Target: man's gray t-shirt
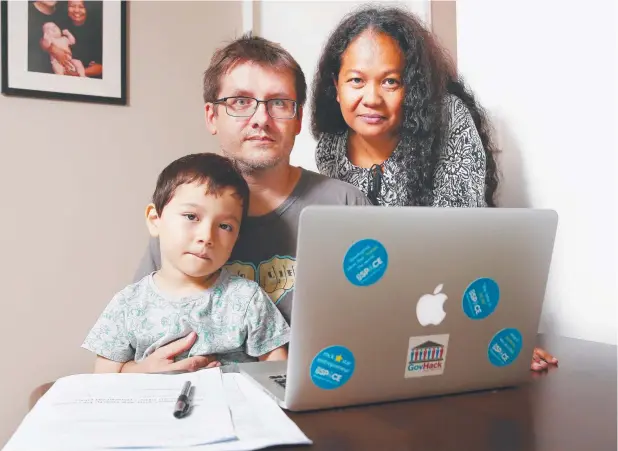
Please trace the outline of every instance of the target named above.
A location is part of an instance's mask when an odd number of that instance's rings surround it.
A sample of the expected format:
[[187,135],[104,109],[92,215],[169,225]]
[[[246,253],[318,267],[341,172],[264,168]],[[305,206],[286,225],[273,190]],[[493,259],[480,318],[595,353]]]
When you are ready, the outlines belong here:
[[[372,205],[363,193],[350,184],[302,168],[301,177],[291,194],[277,209],[265,215],[257,217],[247,217],[242,224],[239,238],[226,267],[230,272],[258,282],[284,316],[287,322],[291,324],[291,315],[295,277],[297,237],[300,213],[308,205]],[[146,251],[135,277],[136,281],[154,271],[160,269],[160,252],[158,239],[152,238]]]
[[139,362],[161,347],[194,331],[198,336],[190,350],[176,357],[177,360],[198,355],[213,355],[223,364],[257,361],[259,357],[289,342],[290,329],[283,317],[260,287],[254,282],[231,274],[224,269],[213,286],[201,292],[175,299],[168,296],[158,289],[151,274],[128,286],[115,295],[86,337],[82,347],[110,360],[123,363],[132,360]]

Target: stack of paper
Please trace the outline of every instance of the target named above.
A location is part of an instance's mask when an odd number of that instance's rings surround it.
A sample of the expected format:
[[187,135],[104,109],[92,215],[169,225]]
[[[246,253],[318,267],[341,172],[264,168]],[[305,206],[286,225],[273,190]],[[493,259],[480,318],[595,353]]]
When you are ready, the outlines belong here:
[[[145,448],[207,450],[253,450],[275,445],[292,444],[311,444],[311,442],[268,396],[239,374],[231,373],[223,375],[218,367],[193,373],[169,375],[135,374],[94,374],[70,376],[57,381],[26,417],[6,446],[4,451],[41,450],[89,450],[109,448]],[[194,387],[192,409],[189,415],[181,419],[173,417],[174,406],[185,381],[190,381]]]

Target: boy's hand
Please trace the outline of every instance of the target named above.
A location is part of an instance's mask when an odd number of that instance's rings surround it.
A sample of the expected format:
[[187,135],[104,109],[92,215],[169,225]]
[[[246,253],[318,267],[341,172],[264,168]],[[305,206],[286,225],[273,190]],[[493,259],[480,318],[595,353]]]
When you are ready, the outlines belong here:
[[123,373],[156,373],[172,371],[187,371],[192,372],[204,368],[210,368],[220,366],[220,363],[208,356],[195,356],[187,358],[174,363],[174,357],[190,349],[197,338],[196,332],[192,332],[185,337],[160,348],[139,363],[133,361],[125,363],[120,371]]

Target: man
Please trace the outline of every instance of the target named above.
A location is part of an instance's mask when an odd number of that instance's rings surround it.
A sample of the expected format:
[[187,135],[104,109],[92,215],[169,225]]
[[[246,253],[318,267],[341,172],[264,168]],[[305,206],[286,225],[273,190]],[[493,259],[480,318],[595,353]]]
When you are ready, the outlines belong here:
[[53,74],[50,57],[53,57],[65,67],[72,67],[70,61],[72,57],[71,52],[63,49],[53,44],[46,50],[42,49],[41,42],[43,35],[43,25],[49,22],[53,22],[62,30],[66,28],[68,24],[67,10],[64,5],[60,6],[57,1],[36,1],[28,3],[28,71]]
[[[290,156],[296,137],[301,131],[303,108],[306,98],[306,81],[300,66],[286,50],[264,38],[245,36],[216,51],[204,76],[205,119],[209,131],[218,138],[223,154],[235,161],[251,189],[248,216],[244,223],[227,268],[235,273],[256,281],[268,294],[288,322],[290,322],[294,290],[298,224],[301,210],[307,205],[371,205],[368,199],[356,188],[346,183],[290,165]],[[173,369],[197,369],[211,363],[207,357],[193,357],[174,364],[175,356],[190,348],[196,337],[192,334],[186,338],[163,347],[139,364],[125,365],[127,371],[136,371],[133,365],[140,365],[139,371],[165,371],[173,364]],[[158,241],[153,238],[135,276],[136,281],[161,267]]]

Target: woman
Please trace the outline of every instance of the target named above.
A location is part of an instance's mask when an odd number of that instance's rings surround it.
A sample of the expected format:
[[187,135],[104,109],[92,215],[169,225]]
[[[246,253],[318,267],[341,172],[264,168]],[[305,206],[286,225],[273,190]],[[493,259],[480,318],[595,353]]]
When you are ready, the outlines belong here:
[[80,60],[85,68],[85,76],[93,78],[102,78],[103,74],[102,57],[102,2],[98,1],[68,1],[68,17],[70,21],[69,29],[75,37],[76,42],[72,47],[74,58]]
[[[351,183],[363,191],[374,204],[387,206],[494,207],[498,178],[494,154],[497,150],[491,139],[489,126],[485,113],[456,75],[452,64],[434,37],[415,16],[399,8],[364,8],[345,18],[328,38],[314,78],[312,97],[312,133],[317,140],[316,163],[320,173]],[[558,361],[541,349],[535,349],[532,370],[542,370]]]
[[316,153],[317,166],[320,172],[356,185],[377,205],[485,206],[495,206],[494,197],[498,182],[494,151],[485,114],[470,93],[456,77],[451,63],[434,38],[413,15],[397,8],[362,9],[345,18],[332,34],[327,42],[314,79],[313,92],[312,133],[319,141]]

